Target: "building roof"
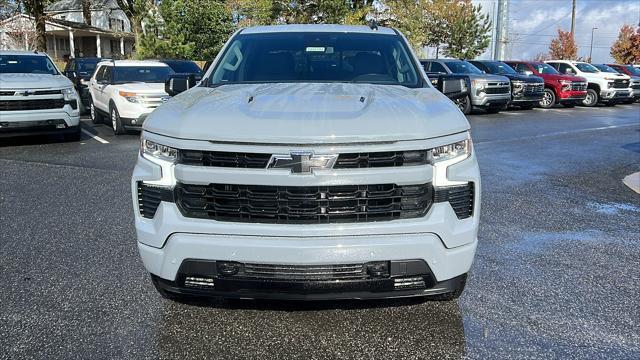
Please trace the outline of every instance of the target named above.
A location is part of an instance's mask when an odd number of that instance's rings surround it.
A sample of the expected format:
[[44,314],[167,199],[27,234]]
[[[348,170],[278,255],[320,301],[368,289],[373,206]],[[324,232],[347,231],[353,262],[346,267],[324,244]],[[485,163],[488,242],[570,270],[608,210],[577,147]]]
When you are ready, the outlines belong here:
[[242,34],[272,33],[289,32],[327,32],[350,33],[359,33],[380,34],[395,35],[396,33],[394,29],[379,26],[375,31],[368,26],[362,25],[344,25],[322,24],[293,24],[291,25],[283,25],[261,26],[250,27],[242,30]]
[[[82,0],[59,0],[47,6],[44,11],[48,12],[75,11],[82,11]],[[119,9],[116,0],[91,0],[91,9],[97,10],[104,9]]]

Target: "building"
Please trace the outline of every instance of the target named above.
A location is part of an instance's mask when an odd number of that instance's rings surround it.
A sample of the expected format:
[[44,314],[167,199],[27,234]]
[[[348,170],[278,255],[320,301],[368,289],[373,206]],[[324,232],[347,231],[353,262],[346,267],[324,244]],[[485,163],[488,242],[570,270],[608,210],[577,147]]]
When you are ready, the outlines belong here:
[[[61,59],[66,56],[75,57],[94,57],[129,58],[135,51],[135,38],[132,32],[130,23],[123,11],[119,9],[115,0],[93,0],[91,10],[91,26],[84,23],[81,4],[81,0],[60,0],[48,6],[45,11],[48,16],[46,23],[47,53],[54,58]],[[25,14],[19,14],[0,22],[0,49],[11,50],[33,50],[35,46],[35,23],[33,17]]]

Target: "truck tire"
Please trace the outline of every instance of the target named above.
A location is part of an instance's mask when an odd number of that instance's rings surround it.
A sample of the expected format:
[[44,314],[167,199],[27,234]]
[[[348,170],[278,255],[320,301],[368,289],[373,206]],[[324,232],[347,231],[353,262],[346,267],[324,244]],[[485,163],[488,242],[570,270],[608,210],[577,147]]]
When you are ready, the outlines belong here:
[[122,124],[120,116],[118,111],[115,105],[111,103],[110,108],[110,115],[111,125],[115,135],[120,135],[125,133],[126,131]]
[[471,113],[472,109],[471,101],[470,96],[467,95],[466,97],[460,99],[456,99],[455,102],[456,104],[463,114],[468,115]]
[[593,107],[597,105],[600,100],[599,93],[595,90],[590,88],[588,89],[587,90],[587,95],[585,99],[583,100],[582,104],[585,106],[589,107]]
[[543,98],[539,103],[540,107],[544,109],[548,109],[554,106],[556,102],[556,97],[554,91],[548,88],[545,88]]
[[89,104],[90,111],[90,115],[91,119],[94,124],[99,124],[103,122],[103,117],[102,115],[94,105],[94,103],[92,99],[90,99],[90,106]]

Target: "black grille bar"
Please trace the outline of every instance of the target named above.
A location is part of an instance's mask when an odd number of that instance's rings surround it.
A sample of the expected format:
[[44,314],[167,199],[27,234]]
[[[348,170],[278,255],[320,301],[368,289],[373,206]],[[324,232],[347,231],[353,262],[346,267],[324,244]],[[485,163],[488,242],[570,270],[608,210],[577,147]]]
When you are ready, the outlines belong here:
[[435,189],[434,202],[449,202],[453,209],[459,219],[463,219],[471,217],[473,215],[474,183],[469,183],[465,185],[444,187]]
[[0,100],[0,111],[32,110],[52,109],[61,108],[65,106],[65,100],[61,98],[62,99],[44,99],[22,100]]
[[429,183],[421,185],[401,186],[392,184],[332,186],[289,187],[285,186],[242,185],[222,184],[198,185],[177,184],[175,192],[176,202],[181,212],[185,217],[212,219],[222,221],[270,223],[333,223],[382,221],[405,218],[413,218],[425,216],[433,201],[433,187]]
[[[418,165],[423,165],[428,164],[428,150],[417,150],[414,151],[376,152],[354,153],[344,153],[340,154],[333,168],[336,169],[392,167]],[[186,165],[223,167],[232,168],[245,168],[262,169],[266,168],[270,159],[273,154],[230,152],[219,152],[188,150],[179,150],[179,156],[178,163]]]
[[139,210],[141,215],[146,218],[153,218],[161,201],[174,202],[173,190],[167,187],[149,185],[138,181],[138,196]]

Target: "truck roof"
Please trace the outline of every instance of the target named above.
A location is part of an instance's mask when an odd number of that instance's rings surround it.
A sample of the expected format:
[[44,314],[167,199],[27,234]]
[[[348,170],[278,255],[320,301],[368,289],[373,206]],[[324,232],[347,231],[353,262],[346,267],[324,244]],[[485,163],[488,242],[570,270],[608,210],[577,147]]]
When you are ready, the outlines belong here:
[[14,50],[0,50],[0,55],[22,55],[41,56],[47,56],[46,53],[42,52],[28,51],[20,50],[22,51]]
[[395,29],[379,26],[377,30],[365,25],[345,25],[323,24],[292,24],[288,25],[258,26],[246,28],[240,31],[241,34],[277,33],[288,32],[306,32],[357,33],[377,34],[396,35]]
[[164,63],[156,60],[102,60],[98,65],[106,64],[110,64],[116,66],[149,66],[164,67],[169,66]]

